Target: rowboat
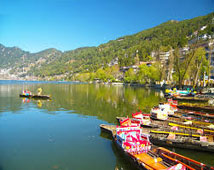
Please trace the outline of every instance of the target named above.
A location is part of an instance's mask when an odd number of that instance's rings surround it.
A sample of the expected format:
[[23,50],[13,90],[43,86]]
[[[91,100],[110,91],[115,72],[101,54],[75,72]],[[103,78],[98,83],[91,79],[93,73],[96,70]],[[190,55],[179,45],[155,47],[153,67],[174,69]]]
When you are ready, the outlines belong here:
[[195,134],[182,133],[176,132],[172,132],[160,130],[151,130],[150,133],[150,139],[152,143],[163,146],[171,146],[181,148],[197,150],[210,152],[214,152],[214,146],[213,137],[212,135],[208,136],[203,136]]
[[48,95],[35,95],[31,94],[33,95],[27,95],[21,94],[18,96],[26,98],[40,99],[49,99],[52,98]]
[[[171,127],[178,127],[180,129],[185,129],[187,131],[189,128],[190,133],[195,133],[201,131],[203,131],[204,134],[214,134],[214,130],[211,125],[214,125],[212,124],[199,124],[199,121],[197,121],[197,123],[190,121],[185,121],[185,119],[181,119],[170,117],[168,117],[168,119],[164,121],[155,120],[151,120],[151,123],[148,125],[141,124],[142,127],[149,128],[159,128],[159,127],[171,129]],[[128,118],[127,117],[116,117],[116,118],[118,121],[119,122],[123,121]],[[130,119],[132,123],[138,123],[133,118],[129,118]]]
[[177,95],[182,96],[193,96],[197,93],[189,90],[179,90],[175,89],[171,90],[172,89],[166,89],[165,92],[166,97],[167,95],[170,96],[175,96],[173,95],[179,96]]
[[[141,124],[140,122],[141,127],[155,128],[158,128],[159,126],[160,125],[155,125],[157,124],[153,123],[153,120],[152,119],[150,124]],[[128,117],[116,117],[116,119],[118,122],[122,121]],[[132,118],[128,118],[130,119],[132,123],[139,123],[137,122]]]
[[[171,117],[169,117],[165,122],[169,123],[167,124],[171,123],[175,123],[186,127],[187,129],[189,125],[191,127],[203,129],[214,130],[214,125],[212,121],[212,123],[206,122],[206,118],[205,120],[203,119],[196,119],[193,117],[185,117],[183,116],[179,118]],[[189,119],[190,118],[192,119]]]
[[192,102],[208,102],[209,100],[209,98],[201,98],[197,97],[193,96],[195,97],[189,96],[173,96],[172,99],[175,100],[183,101]]
[[199,170],[203,169],[206,170],[210,169],[214,170],[214,167],[210,167],[207,165],[184,156],[173,152],[166,149],[162,147],[158,147],[152,144],[150,146],[148,151],[146,152],[139,153],[135,152],[130,152],[124,149],[118,142],[116,125],[107,125],[101,124],[100,127],[102,131],[107,132],[112,135],[112,138],[114,143],[117,147],[125,156],[127,158],[131,161],[133,165],[140,169],[153,170],[158,170],[163,169],[167,170],[171,169],[171,170],[177,166],[177,168],[181,170],[183,167],[183,169],[192,170]]
[[214,113],[214,106],[205,106],[190,104],[179,104],[177,107],[180,109],[184,109],[198,111],[202,111],[209,112],[213,117]]
[[195,111],[189,110],[180,109],[176,112],[175,116],[176,114],[177,117],[184,116],[188,118],[190,115],[191,119],[194,118],[192,119],[208,122],[214,122],[214,115],[212,115],[208,113]]

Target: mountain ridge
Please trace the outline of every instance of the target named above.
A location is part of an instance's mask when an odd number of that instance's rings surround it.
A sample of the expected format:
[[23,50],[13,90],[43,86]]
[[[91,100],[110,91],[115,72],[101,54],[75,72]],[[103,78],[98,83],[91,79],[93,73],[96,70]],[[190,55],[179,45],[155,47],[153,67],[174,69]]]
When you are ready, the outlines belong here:
[[[120,67],[132,65],[136,63],[136,56],[137,60],[147,62],[155,59],[151,57],[153,52],[164,51],[168,51],[169,49],[182,48],[189,44],[189,41],[206,34],[214,37],[214,12],[207,15],[181,21],[171,20],[168,21],[151,28],[141,31],[132,35],[122,36],[114,40],[111,40],[98,46],[82,47],[73,50],[63,51],[63,52],[54,48],[47,49],[34,53],[27,52],[16,47],[5,47],[3,51],[2,50],[4,46],[0,44],[0,65],[4,68],[10,68],[12,73],[24,70],[20,68],[26,67],[25,75],[41,77],[51,76],[63,74],[70,78],[73,74],[85,72],[94,72],[100,68],[104,68],[110,66],[113,61],[116,61]],[[11,50],[13,51],[5,54],[5,50],[7,51]],[[203,30],[200,29],[205,26],[207,27]],[[35,62],[38,65],[34,65]]]

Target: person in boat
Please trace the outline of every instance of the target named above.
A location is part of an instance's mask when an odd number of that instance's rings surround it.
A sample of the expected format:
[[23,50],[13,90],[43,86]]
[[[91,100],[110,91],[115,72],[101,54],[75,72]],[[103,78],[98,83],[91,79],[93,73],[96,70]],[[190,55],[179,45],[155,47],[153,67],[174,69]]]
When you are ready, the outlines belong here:
[[29,96],[30,94],[31,96],[31,92],[28,90],[23,90],[23,95]]
[[28,96],[31,95],[31,91],[27,90],[27,92],[26,92]]
[[39,87],[37,91],[38,93],[36,94],[41,95],[42,91],[42,90],[41,86],[40,89]]
[[23,90],[22,93],[24,96],[26,94],[26,90]]

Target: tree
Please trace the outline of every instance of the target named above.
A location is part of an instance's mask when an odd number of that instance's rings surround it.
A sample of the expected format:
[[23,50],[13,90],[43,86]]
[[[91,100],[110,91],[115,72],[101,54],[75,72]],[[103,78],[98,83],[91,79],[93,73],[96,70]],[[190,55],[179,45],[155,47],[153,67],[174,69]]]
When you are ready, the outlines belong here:
[[208,86],[210,86],[210,81],[211,67],[211,60],[212,52],[214,48],[213,46],[214,44],[211,44],[209,47],[208,61],[208,68],[207,72],[208,76],[208,84],[209,82]]
[[200,47],[196,49],[194,54],[193,67],[194,71],[193,74],[194,72],[193,78],[194,76],[194,83],[193,85],[195,86],[201,73],[203,73],[207,72],[208,68],[208,60],[207,60],[205,55],[206,53],[204,48],[202,47]]
[[129,83],[136,82],[136,75],[133,69],[131,67],[129,70],[125,72],[124,81]]
[[167,81],[171,81],[170,82],[173,80],[172,73],[174,65],[174,57],[173,52],[171,47],[170,52],[169,60],[168,64],[168,68]]
[[190,49],[190,51],[186,56],[182,56],[180,53],[178,48],[176,48],[174,52],[175,62],[175,71],[177,75],[179,84],[179,88],[182,88],[182,83],[183,81],[186,76],[191,64],[193,59],[195,55],[195,50],[196,52],[195,48]]
[[143,64],[139,66],[139,70],[137,74],[137,80],[141,83],[150,83],[152,81],[158,81],[160,77],[160,71],[158,69],[157,64],[155,64],[151,66],[147,66],[146,64]]

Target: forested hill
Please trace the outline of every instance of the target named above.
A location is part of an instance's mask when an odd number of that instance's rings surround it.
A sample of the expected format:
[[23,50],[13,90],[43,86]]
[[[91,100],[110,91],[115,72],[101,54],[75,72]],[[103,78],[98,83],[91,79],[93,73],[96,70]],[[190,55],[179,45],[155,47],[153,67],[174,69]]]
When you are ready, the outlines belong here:
[[[213,35],[214,31],[214,12],[205,16],[201,16],[193,19],[181,21],[180,22],[172,20],[150,29],[137,33],[137,34],[121,37],[115,40],[110,41],[97,47],[93,47],[81,48],[74,50],[65,52],[60,58],[59,60],[54,61],[48,65],[46,65],[44,69],[36,70],[37,75],[54,75],[56,67],[60,69],[62,73],[66,73],[91,72],[95,71],[101,67],[107,67],[110,63],[114,63],[114,60],[118,60],[120,66],[127,66],[131,65],[135,63],[135,57],[137,52],[140,61],[147,61],[152,60],[151,56],[151,52],[160,50],[162,51],[166,51],[170,48],[182,47],[188,44],[188,41],[195,38],[196,36],[200,36],[206,34]],[[203,26],[207,26],[204,30],[200,30]],[[197,30],[198,31],[197,35],[195,34]]]
[[14,66],[15,63],[18,62],[23,55],[29,55],[29,52],[26,52],[17,47],[5,47],[4,45],[0,44],[0,64],[1,68],[8,68]]
[[[62,52],[53,48],[47,49],[37,53],[32,53],[25,51],[24,51],[17,47],[5,47],[4,45],[0,44],[0,68],[6,70],[8,69],[11,70],[10,73],[21,75],[23,76],[29,74],[28,73],[28,72],[36,67],[38,68],[43,67],[43,65],[49,64],[51,62],[58,59],[62,54]],[[24,75],[23,75],[23,71],[24,71]]]
[[[0,63],[14,68],[18,66],[22,67],[19,61],[23,55],[30,56],[24,63],[28,70],[26,74],[39,76],[41,77],[58,75],[63,74],[69,77],[72,74],[83,72],[94,72],[101,67],[104,68],[113,65],[114,63],[118,63],[120,67],[132,65],[136,63],[136,56],[138,61],[149,61],[154,60],[151,56],[152,52],[163,51],[167,51],[172,48],[173,49],[183,47],[196,38],[205,35],[214,36],[214,12],[207,15],[194,18],[189,20],[179,21],[171,20],[152,28],[143,31],[136,34],[122,37],[104,44],[102,44],[97,47],[87,47],[69,51],[62,53],[54,49],[49,49],[47,53],[45,51],[41,56],[40,53],[32,54],[14,48],[15,52],[7,55],[11,56],[5,61],[5,54],[3,57],[1,48],[0,56],[1,60]],[[32,65],[29,67],[30,64],[35,63],[35,61],[41,61],[40,65]],[[44,55],[49,55],[53,53],[52,57],[47,57]],[[16,62],[16,66],[12,64]],[[46,58],[45,61],[41,59]],[[13,60],[16,61],[12,63]]]

